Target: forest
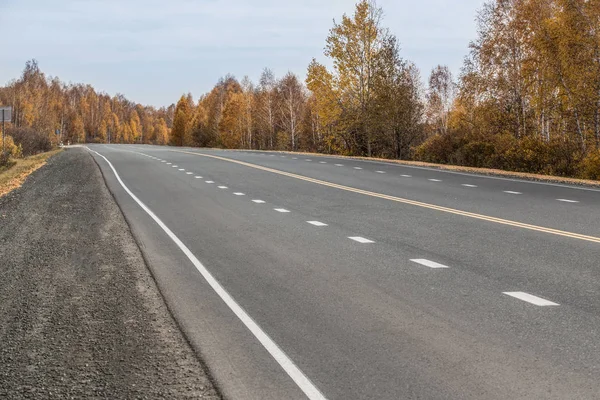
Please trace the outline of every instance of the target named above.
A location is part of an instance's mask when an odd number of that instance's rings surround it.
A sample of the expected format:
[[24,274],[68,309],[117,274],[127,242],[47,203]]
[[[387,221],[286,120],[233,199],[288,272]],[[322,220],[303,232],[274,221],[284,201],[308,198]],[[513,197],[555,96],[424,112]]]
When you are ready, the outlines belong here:
[[307,64],[306,80],[292,73],[279,77],[266,67],[257,82],[228,75],[220,79],[211,91],[194,100],[191,94],[185,94],[172,106],[160,108],[135,104],[121,95],[111,96],[98,92],[90,85],[66,84],[57,78],[46,77],[34,60],[27,63],[21,77],[0,88],[0,105],[13,106],[13,123],[7,132],[22,138],[24,129],[45,137],[51,142],[145,143],[208,147],[302,151],[420,161],[593,179],[600,179],[600,2],[583,0],[489,0],[477,13],[477,36],[471,43],[459,76],[454,77],[447,66],[439,65],[424,80],[415,64],[402,57],[400,41],[384,23],[384,11],[372,0],[361,0],[351,13],[334,22],[324,42],[325,64],[314,59]]

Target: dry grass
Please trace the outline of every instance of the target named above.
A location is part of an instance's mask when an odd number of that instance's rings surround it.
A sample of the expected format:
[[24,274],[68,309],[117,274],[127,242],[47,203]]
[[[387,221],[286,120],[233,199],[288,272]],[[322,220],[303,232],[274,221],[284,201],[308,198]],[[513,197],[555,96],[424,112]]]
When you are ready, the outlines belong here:
[[27,177],[36,170],[44,165],[48,158],[63,150],[62,149],[58,149],[21,159],[17,159],[15,165],[5,170],[0,168],[0,197],[21,186]]

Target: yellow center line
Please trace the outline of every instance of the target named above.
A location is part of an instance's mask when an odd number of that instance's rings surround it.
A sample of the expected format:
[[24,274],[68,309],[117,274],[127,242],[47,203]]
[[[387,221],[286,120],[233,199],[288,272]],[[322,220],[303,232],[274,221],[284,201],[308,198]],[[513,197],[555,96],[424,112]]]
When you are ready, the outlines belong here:
[[600,238],[571,232],[508,220],[504,219],[460,210],[417,201],[370,191],[355,188],[330,182],[312,178],[241,161],[218,156],[179,150],[170,150],[170,151],[221,160],[272,173],[342,190],[388,200],[443,212],[496,223],[544,233],[597,243],[600,243]]

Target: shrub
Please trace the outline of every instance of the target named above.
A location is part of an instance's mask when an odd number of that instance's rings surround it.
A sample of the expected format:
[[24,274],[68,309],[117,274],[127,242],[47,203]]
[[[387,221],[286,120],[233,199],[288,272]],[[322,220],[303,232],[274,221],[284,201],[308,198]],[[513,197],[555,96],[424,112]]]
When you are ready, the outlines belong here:
[[23,154],[21,145],[16,145],[12,137],[7,135],[6,137],[5,135],[5,144],[4,144],[7,155],[12,157],[15,158],[22,158]]
[[600,149],[596,149],[596,150],[589,152],[586,157],[581,160],[578,167],[579,172],[578,176],[584,179],[600,180]]
[[23,156],[28,156],[51,150],[52,146],[51,142],[47,135],[34,130],[30,128],[13,128],[7,129],[7,133],[13,138],[15,143],[21,146]]

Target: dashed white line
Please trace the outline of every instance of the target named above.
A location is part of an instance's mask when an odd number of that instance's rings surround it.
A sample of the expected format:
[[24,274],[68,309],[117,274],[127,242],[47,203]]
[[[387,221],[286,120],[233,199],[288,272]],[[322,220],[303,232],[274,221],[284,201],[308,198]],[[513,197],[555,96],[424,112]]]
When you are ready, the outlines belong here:
[[178,168],[178,166],[177,165],[173,165],[172,168]]
[[233,193],[234,195],[239,196],[245,196],[245,194],[240,192],[235,192],[237,193]]
[[345,165],[342,164],[335,164],[335,166],[341,167]]
[[319,221],[307,221],[307,223],[308,223],[315,226],[319,227],[323,227],[328,226],[328,225]]
[[180,169],[178,170],[180,171],[184,171],[186,170],[182,168]]
[[507,295],[538,306],[558,306],[559,304],[524,292],[503,292],[503,294]]
[[411,259],[412,262],[434,269],[444,269],[449,268],[449,267],[439,263],[425,259]]
[[376,173],[383,174],[387,173],[384,171],[376,171]]
[[299,159],[296,157],[291,158],[294,160],[295,160]]
[[305,161],[309,162],[313,161],[310,159],[305,159]]
[[204,177],[200,176],[195,176],[196,179],[201,179]]
[[187,175],[191,175],[194,173],[192,172],[186,172]]
[[214,181],[207,180],[209,181],[204,181],[209,184],[214,184]]
[[434,182],[441,182],[441,180],[437,179],[428,179],[429,181]]
[[269,336],[240,305],[198,259],[192,252],[144,203],[139,200],[123,182],[114,167],[106,157],[94,151],[96,154],[104,159],[112,170],[117,180],[123,188],[129,195],[162,229],[169,237],[181,250],[200,273],[215,292],[258,340],[303,392],[309,400],[325,400],[326,398],[314,384],[310,380],[296,365],[281,348],[278,344],[273,341]]
[[366,244],[375,243],[374,241],[367,239],[363,237],[347,237],[350,239],[354,241],[358,242],[362,244]]
[[556,200],[560,202],[571,203],[579,203],[579,201],[572,200],[566,199],[558,199]]
[[255,199],[251,201],[255,203],[258,204],[265,204],[265,201],[256,199]]
[[323,164],[327,164],[327,162],[325,161],[321,161],[318,163]]
[[168,162],[167,165],[171,165],[173,163]]
[[404,174],[400,176],[402,177],[411,178],[412,176],[413,175],[408,175]]
[[479,187],[477,185],[469,184],[462,184],[462,186],[471,188],[475,188]]
[[167,162],[163,160],[160,162],[165,163]]
[[361,170],[364,168],[358,167],[354,167],[355,170]]
[[280,208],[275,208],[274,210],[280,213],[290,213],[290,211],[286,209]]
[[219,189],[228,189],[228,187],[226,186],[218,186]]
[[504,191],[504,193],[515,195],[522,195],[522,193],[521,192],[511,191]]

